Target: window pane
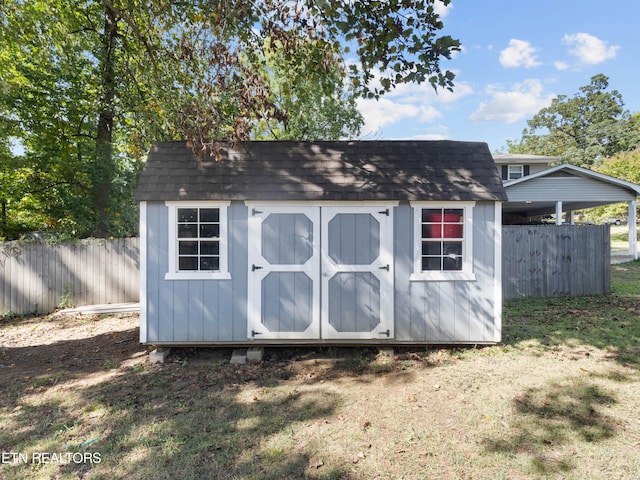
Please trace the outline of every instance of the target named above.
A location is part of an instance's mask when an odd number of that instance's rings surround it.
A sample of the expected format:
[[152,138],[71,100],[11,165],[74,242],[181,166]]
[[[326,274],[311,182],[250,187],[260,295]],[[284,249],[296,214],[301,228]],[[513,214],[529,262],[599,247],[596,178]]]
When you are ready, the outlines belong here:
[[220,228],[219,224],[200,224],[200,238],[215,238],[219,237],[220,232]]
[[456,238],[460,239],[463,238],[463,225],[459,224],[443,224],[443,238]]
[[215,270],[219,270],[219,257],[201,257],[200,260],[200,270],[208,271]]
[[434,255],[438,256],[442,255],[441,242],[422,242],[422,255],[434,256]]
[[442,209],[438,208],[436,209],[422,209],[422,222],[439,222],[439,219],[442,213]]
[[219,241],[201,241],[200,244],[200,255],[219,255]]
[[197,222],[197,208],[178,208],[177,213],[178,211],[178,222]]
[[445,257],[443,260],[443,270],[451,271],[452,270],[462,270],[462,259],[460,258],[453,258]]
[[422,224],[422,238],[442,238],[442,224]]
[[460,258],[451,258],[445,257],[443,260],[443,270],[450,271],[456,271],[462,270],[462,259]]
[[443,270],[462,270],[462,242],[444,242],[443,247],[444,254],[443,265]]
[[461,209],[445,209],[444,221],[448,223],[453,222],[460,222],[462,218],[463,214],[463,210]]
[[179,255],[198,255],[198,241],[179,241]]
[[198,234],[198,224],[178,224],[178,238],[197,238]]
[[439,257],[423,257],[422,260],[422,270],[427,270],[434,271],[432,270],[440,271],[441,269],[441,258]]
[[200,211],[200,222],[219,222],[219,208],[201,208]]
[[194,271],[198,270],[198,257],[179,257],[179,271]]
[[457,257],[462,255],[462,242],[443,242],[443,252],[445,256],[453,256]]

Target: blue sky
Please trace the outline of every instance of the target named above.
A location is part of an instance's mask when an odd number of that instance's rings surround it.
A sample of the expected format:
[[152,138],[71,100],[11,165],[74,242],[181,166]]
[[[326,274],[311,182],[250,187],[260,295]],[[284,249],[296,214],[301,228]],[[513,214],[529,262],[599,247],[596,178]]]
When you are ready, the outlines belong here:
[[619,90],[626,106],[632,113],[640,110],[640,0],[621,0],[610,2],[585,0],[453,0],[448,8],[440,8],[446,33],[462,41],[462,51],[440,66],[456,73],[454,93],[440,92],[437,96],[429,85],[404,85],[377,101],[359,100],[359,108],[366,121],[361,137],[367,139],[444,139],[487,142],[492,152],[506,149],[506,139],[520,139],[526,121],[558,95],[574,96],[595,74],[602,73],[609,77],[610,90]]

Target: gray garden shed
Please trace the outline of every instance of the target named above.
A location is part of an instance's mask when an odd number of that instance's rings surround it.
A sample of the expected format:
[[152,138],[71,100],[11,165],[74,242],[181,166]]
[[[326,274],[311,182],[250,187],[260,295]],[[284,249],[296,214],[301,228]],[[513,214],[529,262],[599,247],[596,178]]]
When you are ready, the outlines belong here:
[[220,150],[221,158],[198,159],[186,143],[157,143],[151,149],[136,192],[140,207],[141,299],[141,342],[156,345],[181,345],[357,343],[369,344],[492,343],[501,340],[501,205],[506,197],[499,174],[486,143],[446,141],[336,141],[332,142],[249,142]]

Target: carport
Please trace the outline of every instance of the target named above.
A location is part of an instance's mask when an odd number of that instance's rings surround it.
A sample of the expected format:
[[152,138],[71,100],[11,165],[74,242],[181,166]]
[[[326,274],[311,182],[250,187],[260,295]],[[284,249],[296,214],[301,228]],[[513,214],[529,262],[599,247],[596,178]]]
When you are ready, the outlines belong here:
[[640,185],[569,164],[563,164],[517,179],[503,182],[509,201],[503,204],[504,219],[503,223],[507,224],[515,219],[524,220],[551,214],[555,214],[557,225],[562,224],[563,213],[568,211],[571,224],[574,218],[573,211],[611,204],[626,202],[628,207],[629,254],[633,259],[638,259],[637,230],[637,199],[640,194]]

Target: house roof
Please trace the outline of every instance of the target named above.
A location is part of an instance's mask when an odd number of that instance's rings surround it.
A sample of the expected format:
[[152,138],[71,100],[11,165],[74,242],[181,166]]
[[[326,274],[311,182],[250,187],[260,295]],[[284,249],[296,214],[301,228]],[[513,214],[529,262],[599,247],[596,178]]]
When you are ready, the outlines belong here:
[[493,154],[493,157],[496,164],[505,165],[514,164],[518,165],[521,164],[548,164],[560,161],[560,157],[538,155],[522,154]]
[[557,201],[563,201],[563,210],[578,210],[591,207],[633,200],[640,195],[640,185],[570,164],[562,164],[521,178],[503,182],[509,199],[503,208],[505,212],[518,213],[533,216],[554,212]]
[[533,174],[516,179],[504,182],[506,187],[533,180],[542,177],[560,176],[557,174],[567,173],[582,177],[591,178],[635,192],[638,195],[640,195],[640,185],[614,177],[570,164],[565,163]]
[[258,141],[241,143],[237,148],[223,146],[219,162],[212,158],[198,159],[185,142],[158,143],[151,148],[136,191],[136,201],[192,200],[459,200],[492,200],[503,201],[507,199],[500,176],[486,143],[446,141],[347,141],[303,142]]

